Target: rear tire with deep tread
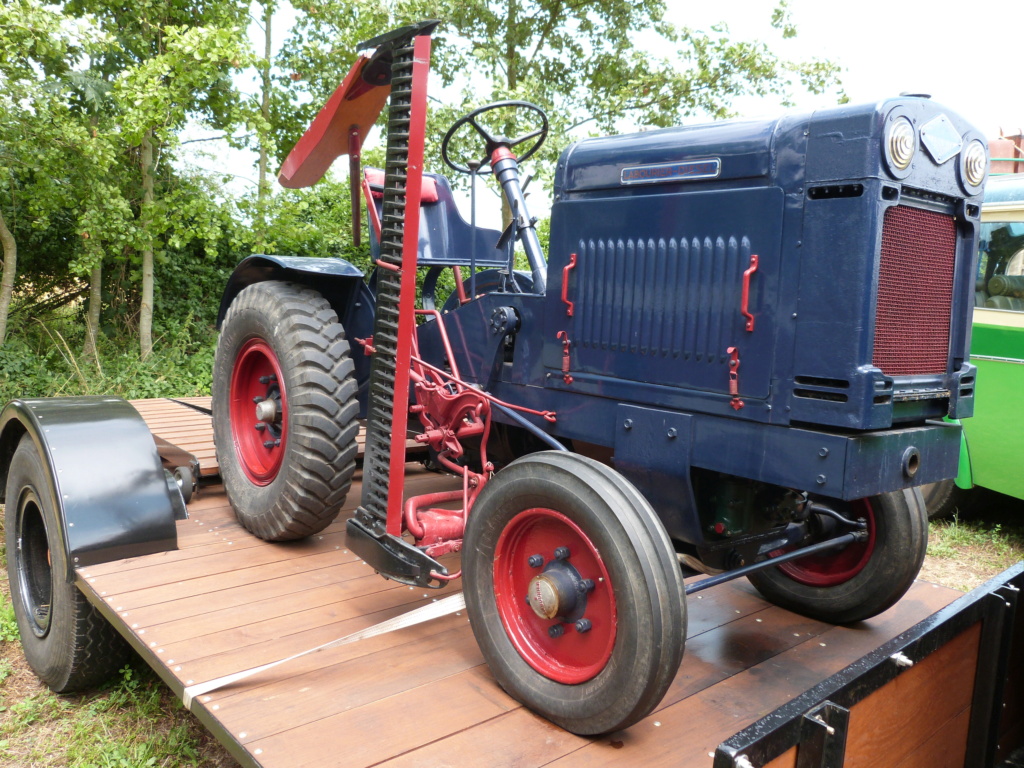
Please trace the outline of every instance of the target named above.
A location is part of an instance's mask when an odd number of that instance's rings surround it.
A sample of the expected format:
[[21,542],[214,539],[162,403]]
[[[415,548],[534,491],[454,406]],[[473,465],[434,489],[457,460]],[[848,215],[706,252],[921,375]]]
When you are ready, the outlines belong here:
[[[320,532],[336,518],[350,488],[357,454],[358,413],[357,390],[348,340],[334,310],[319,292],[293,282],[269,281],[246,286],[235,298],[225,315],[215,355],[212,400],[215,445],[225,490],[240,522],[254,534],[268,541],[294,540]],[[259,445],[245,442],[256,417],[249,415],[248,391],[239,385],[238,362],[248,354],[279,371],[279,447],[269,449],[270,460],[259,454]],[[258,436],[273,437],[264,429]]]
[[35,674],[56,694],[81,691],[95,686],[114,674],[129,658],[129,648],[124,640],[76,586],[66,581],[67,559],[58,533],[60,522],[57,507],[51,493],[47,470],[31,437],[26,435],[21,440],[12,458],[6,487],[5,528],[9,579],[13,606],[27,662]]

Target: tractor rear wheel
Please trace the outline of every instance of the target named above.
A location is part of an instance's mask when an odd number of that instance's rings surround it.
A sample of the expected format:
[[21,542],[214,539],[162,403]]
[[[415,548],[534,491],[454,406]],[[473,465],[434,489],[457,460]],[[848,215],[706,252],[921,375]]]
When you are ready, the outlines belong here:
[[748,579],[770,601],[785,608],[829,623],[851,623],[875,616],[895,604],[912,585],[923,563],[927,546],[928,520],[926,508],[918,489],[908,489],[846,503],[830,500],[830,505],[849,518],[867,520],[867,541],[853,543],[840,550],[813,555],[750,574]]
[[26,434],[20,441],[11,461],[6,489],[5,522],[7,562],[12,603],[27,662],[35,674],[54,692],[63,693],[88,689],[112,675],[128,658],[128,645],[77,587],[66,579],[68,563],[59,532],[61,523],[50,487],[49,474],[31,437]]
[[519,459],[501,471],[485,486],[468,517],[463,548],[464,591],[470,622],[484,656],[500,686],[525,705],[569,731],[589,736],[626,728],[650,713],[663,698],[681,663],[686,634],[685,592],[682,577],[672,546],[658,517],[642,495],[618,473],[591,459],[565,452],[542,452]]
[[214,435],[221,475],[230,501],[240,522],[255,535],[270,541],[297,539],[316,533],[334,521],[349,490],[355,467],[358,405],[348,342],[334,310],[318,292],[294,283],[268,281],[247,286],[235,297],[224,318],[216,352],[212,387]]

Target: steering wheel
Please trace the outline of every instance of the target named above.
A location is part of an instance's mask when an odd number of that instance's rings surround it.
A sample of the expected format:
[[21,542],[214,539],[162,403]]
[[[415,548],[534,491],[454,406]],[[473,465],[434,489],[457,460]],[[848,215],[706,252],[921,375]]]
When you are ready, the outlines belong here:
[[[442,159],[451,168],[461,173],[470,174],[475,172],[466,165],[455,163],[449,153],[449,145],[454,136],[467,123],[486,141],[486,154],[476,171],[489,166],[494,149],[498,147],[512,148],[531,140],[536,140],[527,150],[519,155],[517,159],[521,161],[533,155],[546,140],[549,128],[547,116],[539,106],[525,101],[510,100],[491,103],[476,109],[455,122],[444,136],[441,148]],[[511,139],[497,134],[481,123],[478,118],[491,111],[509,107],[524,110],[528,113],[536,113],[531,118],[539,117],[540,127]]]

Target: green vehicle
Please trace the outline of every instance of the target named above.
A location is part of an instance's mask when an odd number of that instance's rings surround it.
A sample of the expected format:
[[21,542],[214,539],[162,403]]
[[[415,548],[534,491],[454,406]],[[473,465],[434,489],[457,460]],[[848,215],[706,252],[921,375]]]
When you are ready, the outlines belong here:
[[970,360],[979,368],[974,417],[964,420],[959,476],[922,488],[931,518],[946,516],[970,503],[972,488],[981,487],[1024,500],[1024,389],[1024,174],[990,178],[985,187]]

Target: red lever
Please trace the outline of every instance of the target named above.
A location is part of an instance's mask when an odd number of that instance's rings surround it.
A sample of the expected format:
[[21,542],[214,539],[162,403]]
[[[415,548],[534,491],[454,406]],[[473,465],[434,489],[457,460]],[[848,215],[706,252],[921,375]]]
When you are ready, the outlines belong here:
[[563,268],[561,297],[562,301],[567,305],[566,314],[571,318],[574,314],[574,303],[568,299],[568,284],[569,272],[577,266],[577,254],[573,252],[570,256],[569,263]]
[[753,314],[749,312],[749,302],[750,282],[752,274],[757,271],[759,259],[758,255],[754,254],[750,256],[750,266],[744,271],[743,276],[741,303],[741,313],[745,316],[746,320],[745,330],[751,333],[754,329],[755,323],[755,318]]

